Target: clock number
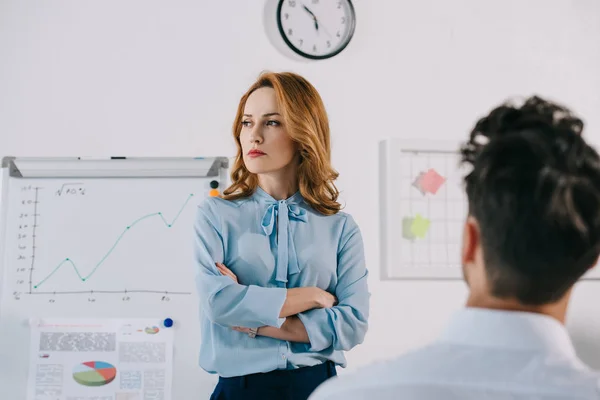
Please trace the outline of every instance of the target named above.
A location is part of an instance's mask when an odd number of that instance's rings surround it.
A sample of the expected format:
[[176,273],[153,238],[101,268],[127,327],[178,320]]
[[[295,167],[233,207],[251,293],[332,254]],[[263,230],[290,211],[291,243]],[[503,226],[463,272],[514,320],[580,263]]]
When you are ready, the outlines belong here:
[[290,37],[293,33],[293,30],[291,29],[292,28],[288,29],[288,34]]
[[331,42],[328,40],[326,43],[328,48],[332,47],[331,46]]
[[337,31],[336,36],[336,37],[340,38],[338,37],[341,37],[340,31]]
[[313,51],[316,52],[317,50],[317,49],[316,45],[313,45]]
[[299,45],[302,46],[303,42],[303,40],[301,39],[299,39]]
[[341,17],[341,23],[344,24],[346,23],[346,18],[345,17]]
[[290,7],[295,7],[296,5],[296,1],[294,0],[289,0],[288,3]]
[[312,4],[318,4],[319,2],[319,0],[312,0]]
[[289,18],[289,14],[287,13],[285,13],[284,16],[287,21]]
[[342,1],[338,1],[338,3],[337,8],[340,9],[342,8]]

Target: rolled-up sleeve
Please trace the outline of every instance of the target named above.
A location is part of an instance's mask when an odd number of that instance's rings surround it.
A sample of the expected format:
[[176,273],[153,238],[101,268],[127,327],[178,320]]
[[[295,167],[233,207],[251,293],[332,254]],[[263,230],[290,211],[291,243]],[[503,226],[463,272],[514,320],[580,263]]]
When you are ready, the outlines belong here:
[[333,346],[333,350],[348,350],[363,342],[368,328],[369,305],[370,295],[368,288],[368,271],[365,264],[364,247],[361,233],[359,228],[352,217],[348,215],[341,237],[337,268],[338,278],[335,293],[339,303],[332,308],[314,309],[298,314],[298,316],[304,325],[310,341],[309,351],[319,352]]
[[247,286],[235,283],[231,278],[222,275],[216,267],[215,262],[224,263],[224,244],[221,227],[214,199],[208,199],[199,205],[194,226],[194,254],[196,269],[196,283],[202,309],[211,322],[225,326],[240,326],[254,328],[265,326],[280,327],[286,319],[279,316],[287,295],[286,288],[265,288],[253,285]]

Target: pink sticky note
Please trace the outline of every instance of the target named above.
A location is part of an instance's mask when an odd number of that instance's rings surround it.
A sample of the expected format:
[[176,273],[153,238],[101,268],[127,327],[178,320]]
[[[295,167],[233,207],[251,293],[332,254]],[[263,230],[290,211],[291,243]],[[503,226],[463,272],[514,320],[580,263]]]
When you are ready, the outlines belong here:
[[445,183],[446,179],[433,169],[429,169],[426,173],[421,176],[420,185],[423,191],[431,193],[436,194],[440,187]]

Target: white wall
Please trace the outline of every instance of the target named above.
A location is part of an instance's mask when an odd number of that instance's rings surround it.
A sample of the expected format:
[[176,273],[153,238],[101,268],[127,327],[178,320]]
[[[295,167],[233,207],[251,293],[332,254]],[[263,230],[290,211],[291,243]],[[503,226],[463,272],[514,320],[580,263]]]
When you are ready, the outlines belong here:
[[[586,117],[588,138],[600,145],[600,3],[596,0],[558,1],[543,0],[431,1],[354,0],[359,22],[351,45],[333,60],[315,63],[300,63],[284,57],[274,49],[263,31],[263,1],[116,1],[86,2],[59,0],[48,2],[1,1],[0,6],[0,155],[35,156],[162,156],[229,155],[234,150],[230,129],[239,97],[262,69],[291,70],[305,75],[321,91],[331,119],[335,165],[341,173],[339,183],[348,212],[353,213],[363,231],[371,274],[372,305],[371,328],[365,343],[348,354],[351,368],[405,351],[434,338],[453,311],[462,305],[467,291],[461,282],[380,282],[378,256],[377,141],[388,136],[438,138],[462,141],[476,118],[509,96],[538,93],[564,102]],[[600,332],[599,283],[583,283],[578,287],[568,323],[583,359],[600,368],[600,344],[593,343]]]

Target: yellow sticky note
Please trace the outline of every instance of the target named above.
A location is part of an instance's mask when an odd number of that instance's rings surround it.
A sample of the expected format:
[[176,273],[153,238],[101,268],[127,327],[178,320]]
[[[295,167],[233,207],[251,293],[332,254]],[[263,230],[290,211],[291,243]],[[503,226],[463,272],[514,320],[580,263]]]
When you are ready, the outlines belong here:
[[404,217],[402,221],[402,234],[403,238],[412,241],[415,239],[415,235],[412,231],[412,226],[414,219],[415,218],[409,217]]
[[410,230],[413,235],[420,238],[424,238],[427,232],[430,225],[430,220],[421,216],[420,214],[416,214],[416,215],[412,222]]

